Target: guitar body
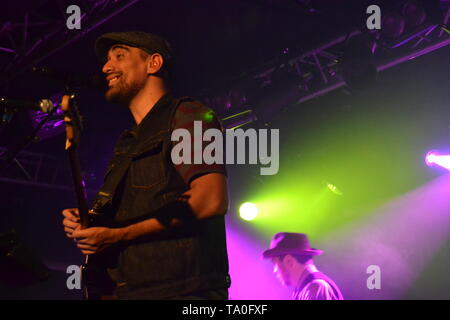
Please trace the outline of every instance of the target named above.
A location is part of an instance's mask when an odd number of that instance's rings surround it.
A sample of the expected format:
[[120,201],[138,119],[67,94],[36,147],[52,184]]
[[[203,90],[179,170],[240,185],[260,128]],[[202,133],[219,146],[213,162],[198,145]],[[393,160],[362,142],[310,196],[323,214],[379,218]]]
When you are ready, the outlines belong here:
[[82,274],[83,291],[85,299],[90,300],[101,300],[108,296],[112,296],[115,284],[110,277],[107,271],[107,267],[109,258],[108,252],[104,251],[93,255],[87,256],[85,263],[81,268]]
[[[78,153],[78,147],[80,138],[81,124],[81,119],[75,104],[73,102],[74,95],[64,95],[61,104],[62,109],[65,113],[64,120],[66,124],[66,147],[69,157],[70,165],[75,193],[77,198],[80,221],[82,228],[86,228],[98,226],[107,226],[106,222],[107,218],[104,214],[100,214],[88,209],[86,192],[81,169]],[[111,295],[115,285],[107,272],[107,266],[112,255],[111,250],[107,249],[98,253],[86,256],[85,263],[82,267],[82,276],[83,290],[85,299],[92,300],[102,299],[106,296]]]

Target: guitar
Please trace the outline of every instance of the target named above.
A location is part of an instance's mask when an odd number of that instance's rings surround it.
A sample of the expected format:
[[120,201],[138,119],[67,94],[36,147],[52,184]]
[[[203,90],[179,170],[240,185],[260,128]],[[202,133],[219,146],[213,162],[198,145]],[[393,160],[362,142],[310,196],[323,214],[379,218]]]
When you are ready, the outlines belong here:
[[[85,185],[82,174],[78,151],[82,126],[81,117],[74,99],[74,95],[63,95],[61,103],[61,108],[64,113],[64,121],[66,125],[66,144],[65,148],[68,153],[73,183],[78,205],[81,228],[85,228],[102,225],[104,217],[93,210],[89,210]],[[106,272],[105,261],[106,257],[104,253],[100,252],[90,256],[86,255],[85,260],[85,264],[81,267],[84,298],[90,300],[102,299],[110,291],[113,286],[112,281]]]

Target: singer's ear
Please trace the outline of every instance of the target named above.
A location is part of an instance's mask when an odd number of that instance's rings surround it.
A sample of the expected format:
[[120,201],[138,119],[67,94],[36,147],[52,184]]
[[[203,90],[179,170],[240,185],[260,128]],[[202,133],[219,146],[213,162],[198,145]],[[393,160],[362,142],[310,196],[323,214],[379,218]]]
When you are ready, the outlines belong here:
[[153,75],[158,73],[161,69],[164,63],[163,57],[158,53],[156,53],[149,55],[147,58],[147,72],[149,75]]

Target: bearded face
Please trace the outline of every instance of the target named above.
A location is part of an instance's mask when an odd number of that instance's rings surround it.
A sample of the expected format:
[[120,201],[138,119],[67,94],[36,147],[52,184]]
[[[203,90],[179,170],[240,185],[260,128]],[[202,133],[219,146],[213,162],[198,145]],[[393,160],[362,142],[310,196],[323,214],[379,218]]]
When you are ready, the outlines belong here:
[[108,84],[108,89],[105,93],[105,97],[108,101],[121,103],[124,104],[128,104],[137,93],[143,88],[143,84],[137,81],[133,80],[128,80],[127,82],[126,76],[118,75],[116,79],[114,80],[112,84]]
[[276,276],[283,286],[287,287],[293,285],[291,279],[291,275],[289,267],[285,261],[284,257],[276,257],[272,259],[272,261],[274,265],[273,272]]
[[132,100],[145,85],[147,79],[146,62],[141,53],[140,49],[123,45],[115,45],[108,51],[108,60],[103,67],[103,71],[106,75],[108,87],[104,97],[109,101],[112,101],[127,104]]

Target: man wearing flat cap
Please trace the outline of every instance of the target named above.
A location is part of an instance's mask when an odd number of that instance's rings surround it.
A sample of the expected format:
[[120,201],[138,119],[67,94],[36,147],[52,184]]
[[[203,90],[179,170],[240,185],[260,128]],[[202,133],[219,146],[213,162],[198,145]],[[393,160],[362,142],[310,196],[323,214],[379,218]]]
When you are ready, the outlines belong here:
[[[171,150],[176,143],[172,140],[172,132],[178,128],[188,132],[194,138],[194,121],[201,121],[203,130],[214,128],[222,129],[220,122],[210,109],[190,98],[174,98],[169,91],[168,81],[172,74],[173,53],[167,41],[157,35],[135,31],[104,34],[97,39],[95,47],[98,56],[103,64],[102,70],[109,85],[104,98],[128,107],[135,121],[135,126],[121,135],[114,150],[114,155],[106,171],[104,182],[93,203],[92,212],[111,218],[107,226],[80,228],[78,209],[67,209],[63,211],[65,232],[69,238],[74,239],[84,255],[92,255],[105,264],[99,266],[105,269],[111,281],[106,294],[121,299],[228,299],[229,280],[224,218],[228,205],[226,169],[222,164],[189,163],[173,164]],[[203,152],[192,147],[191,159],[196,159],[194,152]]]
[[313,262],[313,257],[322,254],[322,251],[310,247],[309,241],[306,234],[281,232],[276,234],[273,238],[271,242],[270,248],[263,252],[263,259],[271,259],[274,265],[274,273],[283,285],[294,287],[293,300],[343,300],[343,297],[337,285],[328,277],[319,271]]

